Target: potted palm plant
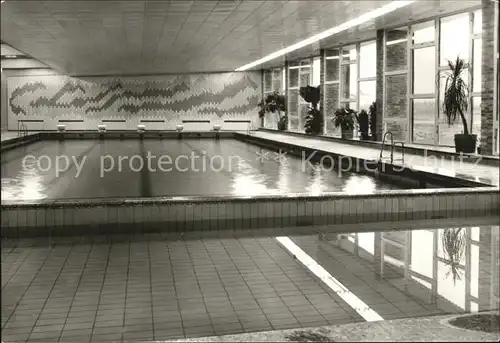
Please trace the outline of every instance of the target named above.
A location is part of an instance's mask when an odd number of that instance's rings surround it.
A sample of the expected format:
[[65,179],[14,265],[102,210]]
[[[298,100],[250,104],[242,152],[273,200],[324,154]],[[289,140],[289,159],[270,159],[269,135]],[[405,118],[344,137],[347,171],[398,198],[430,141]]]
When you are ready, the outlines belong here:
[[375,141],[377,140],[376,125],[377,110],[376,101],[373,101],[369,108],[370,120],[371,139]]
[[356,117],[358,122],[361,140],[368,140],[370,139],[369,132],[369,117],[368,113],[364,110],[361,110],[357,117]]
[[468,107],[469,87],[464,78],[468,70],[465,61],[460,59],[458,55],[455,62],[448,60],[449,70],[445,71],[439,78],[444,80],[444,97],[442,103],[442,111],[446,116],[448,124],[453,125],[459,117],[461,119],[463,127],[463,133],[459,134],[455,134],[454,139],[456,152],[471,153],[475,153],[476,147],[477,135],[469,133],[468,122],[467,124],[466,114]]
[[277,115],[276,125],[277,125],[279,130],[279,124],[282,118],[281,112],[285,112],[286,108],[286,96],[276,91],[273,92],[268,94],[266,98],[261,100],[261,101],[258,105],[260,109],[259,112],[259,116],[262,122],[262,126],[264,126],[263,124],[266,113],[271,113]]
[[342,139],[353,139],[353,132],[355,125],[355,118],[357,114],[356,110],[345,108],[338,108],[334,113],[333,122],[336,128],[341,127],[341,133]]
[[305,118],[304,129],[307,134],[317,135],[322,133],[323,122],[321,112],[318,108],[318,104],[320,99],[320,87],[315,87],[307,86],[305,87],[300,87],[299,91],[301,96],[306,102],[310,104],[307,115]]

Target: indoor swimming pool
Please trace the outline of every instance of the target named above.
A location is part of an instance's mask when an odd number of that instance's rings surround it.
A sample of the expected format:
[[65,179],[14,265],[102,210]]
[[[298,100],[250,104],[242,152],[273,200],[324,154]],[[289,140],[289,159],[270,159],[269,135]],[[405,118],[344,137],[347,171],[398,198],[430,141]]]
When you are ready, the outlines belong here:
[[2,200],[22,200],[145,197],[176,196],[250,196],[298,193],[308,195],[318,195],[329,192],[343,192],[347,194],[367,194],[379,190],[401,189],[401,187],[389,182],[380,180],[373,176],[346,171],[330,166],[328,158],[321,162],[308,160],[308,156],[300,157],[261,148],[252,144],[233,139],[203,139],[190,138],[179,140],[174,139],[118,140],[56,140],[40,141],[2,153]]

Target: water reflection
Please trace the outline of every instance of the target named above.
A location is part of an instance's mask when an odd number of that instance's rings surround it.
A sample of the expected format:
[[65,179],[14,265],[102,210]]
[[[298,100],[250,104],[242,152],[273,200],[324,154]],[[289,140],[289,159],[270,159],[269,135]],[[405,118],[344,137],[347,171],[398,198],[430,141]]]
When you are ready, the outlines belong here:
[[[348,263],[353,265],[358,261],[365,261],[375,274],[404,293],[408,298],[405,302],[416,300],[418,304],[426,308],[436,309],[446,313],[483,311],[499,309],[499,280],[498,267],[500,262],[499,249],[499,226],[473,227],[370,233],[330,234],[327,244],[348,253],[357,258]],[[393,299],[397,295],[383,294],[390,301],[398,302],[404,299]],[[324,233],[321,240],[325,242]]]
[[258,155],[266,157],[265,161],[255,162],[244,159],[239,159],[237,165],[233,168],[231,178],[232,195],[264,195],[294,193],[302,193],[312,195],[319,195],[329,192],[344,192],[348,194],[372,194],[378,189],[392,189],[400,187],[383,183],[371,176],[342,172],[318,163],[304,163],[297,157],[285,155],[278,155],[273,152],[262,149]]
[[36,162],[30,162],[32,161],[26,163],[26,168],[21,168],[17,176],[12,178],[1,178],[1,196],[3,200],[39,200],[47,198],[47,188],[43,181],[43,176],[40,172],[39,168],[35,167]]

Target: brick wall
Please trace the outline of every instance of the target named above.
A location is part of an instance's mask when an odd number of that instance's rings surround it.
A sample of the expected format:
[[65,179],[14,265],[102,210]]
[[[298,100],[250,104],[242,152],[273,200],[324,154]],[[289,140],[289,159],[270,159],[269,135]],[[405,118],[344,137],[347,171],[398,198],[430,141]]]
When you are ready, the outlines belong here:
[[383,95],[384,67],[384,30],[380,29],[382,30],[377,30],[376,41],[376,59],[377,57],[376,66],[377,69],[376,74],[376,104],[378,111],[376,118],[376,138],[378,141],[382,141],[383,129],[383,117],[384,99]]
[[493,110],[495,73],[494,75],[495,54],[494,49],[495,11],[494,6],[499,6],[490,0],[482,0],[482,29],[483,33],[482,42],[482,93],[481,100],[482,104],[481,111],[481,142],[482,154],[493,155],[493,127],[494,115]]
[[404,40],[407,38],[407,33],[406,29],[399,29],[395,30],[389,31],[388,30],[386,40],[388,42],[394,42],[398,41],[396,44],[386,45],[386,71],[405,70],[407,69],[407,41]]
[[408,52],[407,51],[407,33],[406,29],[398,29],[386,32],[386,42],[396,42],[385,46],[385,64],[387,72],[396,71],[401,71],[403,72],[395,75],[387,75],[385,81],[385,103],[382,126],[382,132],[385,129],[392,132],[395,140],[407,141],[407,136],[408,126],[408,101],[407,97],[408,91],[407,82],[408,78],[407,65]]
[[321,134],[325,134],[326,130],[325,123],[325,117],[326,119],[325,112],[324,99],[325,89],[324,85],[325,75],[325,52],[322,48],[320,51],[320,103],[319,101],[321,114],[322,116],[323,126]]

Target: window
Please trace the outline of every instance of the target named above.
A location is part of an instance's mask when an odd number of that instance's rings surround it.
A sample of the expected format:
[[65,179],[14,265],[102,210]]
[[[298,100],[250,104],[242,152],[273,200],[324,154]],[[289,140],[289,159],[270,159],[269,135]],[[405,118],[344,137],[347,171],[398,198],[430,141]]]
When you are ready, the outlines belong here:
[[351,99],[356,97],[357,91],[357,64],[347,64],[342,66],[342,99]]
[[[325,122],[326,134],[334,136],[340,136],[340,129],[334,127],[331,123],[335,110],[341,107],[349,108],[358,111],[363,109],[367,111],[372,102],[376,100],[376,64],[377,58],[376,43],[374,40],[325,51],[325,86],[324,90]],[[355,131],[353,137],[357,137]]]
[[338,81],[340,76],[339,71],[340,59],[339,54],[339,50],[337,49],[332,49],[334,50],[329,50],[325,52],[325,82],[332,81]]
[[360,47],[360,57],[359,55],[360,60],[359,65],[360,63],[360,78],[367,78],[376,77],[376,42],[372,41],[366,43],[362,43]]
[[321,68],[320,70],[321,65],[321,61],[320,57],[315,57],[313,60],[313,66],[312,71],[313,71],[312,75],[312,79],[311,86],[312,86],[316,87],[319,86],[321,81],[320,80]]
[[359,108],[368,111],[369,107],[376,99],[376,81],[360,81],[359,88]]
[[349,46],[345,47],[342,48],[342,62],[346,62],[350,63],[351,62],[355,62],[357,58],[356,46],[354,44],[353,46]]
[[473,92],[481,92],[482,88],[482,39],[478,38],[473,40],[473,83],[472,87]]
[[449,17],[445,17],[440,20],[441,24],[440,53],[441,55],[440,66],[447,66],[448,60],[455,61],[458,55],[462,59],[468,62],[469,58],[469,40],[465,38],[469,36],[469,12]]
[[420,48],[413,50],[413,94],[431,94],[435,93],[436,76],[435,69],[435,46]]
[[413,124],[413,142],[417,143],[426,144],[435,144],[436,131],[435,120],[435,99],[413,99],[412,107],[413,113],[412,112]]
[[407,28],[401,28],[386,32],[386,47],[385,70],[390,72],[391,71],[407,70],[407,40],[408,32]]
[[415,25],[412,26],[413,42],[413,44],[417,44],[433,42],[435,41],[435,32],[434,21],[430,21],[428,22],[427,22]]

